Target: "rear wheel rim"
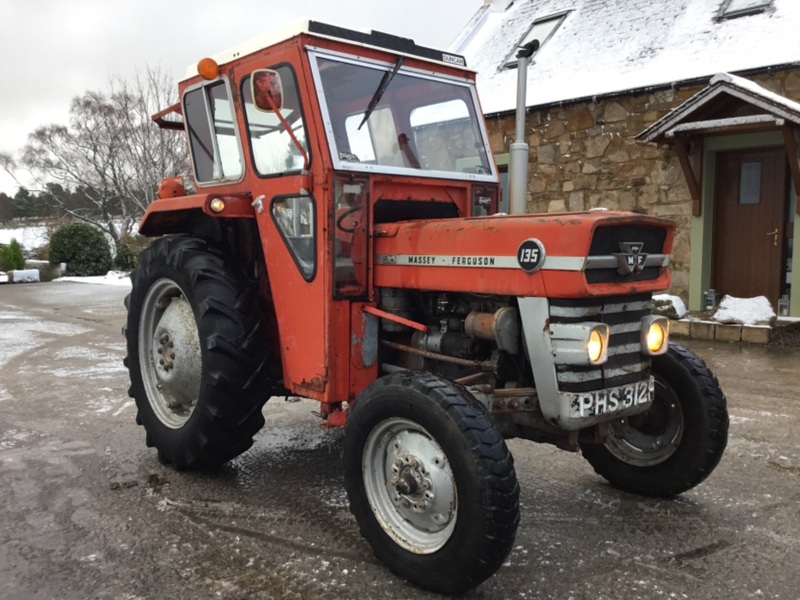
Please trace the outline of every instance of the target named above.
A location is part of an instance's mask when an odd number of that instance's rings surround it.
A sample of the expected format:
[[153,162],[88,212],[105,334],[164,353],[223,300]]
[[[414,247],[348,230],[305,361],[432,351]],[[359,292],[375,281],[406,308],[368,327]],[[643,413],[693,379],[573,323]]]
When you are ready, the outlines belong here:
[[200,389],[202,360],[197,326],[193,311],[182,289],[172,280],[164,278],[154,282],[148,290],[143,302],[139,327],[139,356],[142,373],[142,379],[147,397],[155,416],[167,427],[178,430],[190,419],[196,405]]
[[380,423],[371,431],[365,444],[362,461],[362,471],[366,495],[373,513],[384,531],[401,547],[416,554],[431,554],[442,548],[451,537],[455,527],[458,506],[455,478],[444,451],[431,434],[417,423],[403,418],[390,418]]
[[606,447],[616,458],[630,465],[641,467],[649,467],[665,462],[676,452],[681,443],[684,431],[684,418],[681,404],[674,390],[660,378],[656,378],[654,400],[650,408],[644,413],[609,423]]

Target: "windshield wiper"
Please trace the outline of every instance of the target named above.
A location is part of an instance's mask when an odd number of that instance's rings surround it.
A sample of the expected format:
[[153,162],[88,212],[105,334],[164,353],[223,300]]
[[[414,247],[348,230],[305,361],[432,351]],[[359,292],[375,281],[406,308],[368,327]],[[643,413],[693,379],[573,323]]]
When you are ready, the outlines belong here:
[[360,130],[362,126],[366,123],[390,83],[404,62],[404,57],[400,56],[397,61],[392,71],[386,71],[383,76],[367,107],[363,118],[357,129]]

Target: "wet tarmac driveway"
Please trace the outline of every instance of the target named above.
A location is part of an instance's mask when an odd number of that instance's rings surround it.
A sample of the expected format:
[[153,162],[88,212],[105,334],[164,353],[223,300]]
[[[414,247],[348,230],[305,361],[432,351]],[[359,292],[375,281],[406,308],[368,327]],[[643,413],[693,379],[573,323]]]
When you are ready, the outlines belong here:
[[[128,398],[122,336],[124,288],[75,283],[0,286],[0,598],[6,600],[63,599],[108,599],[435,598],[395,578],[374,559],[349,513],[341,480],[340,433],[321,430],[311,401],[270,400],[265,409],[267,423],[250,451],[214,474],[178,473],[159,464],[154,451],[145,448],[143,430],[134,424],[135,409]],[[758,346],[691,343],[720,378],[731,412],[731,437],[721,465],[704,484],[674,500],[644,499],[616,491],[599,478],[580,456],[522,441],[510,441],[521,486],[522,517],[514,550],[500,572],[466,597],[519,599],[800,598],[800,351],[772,351]]]

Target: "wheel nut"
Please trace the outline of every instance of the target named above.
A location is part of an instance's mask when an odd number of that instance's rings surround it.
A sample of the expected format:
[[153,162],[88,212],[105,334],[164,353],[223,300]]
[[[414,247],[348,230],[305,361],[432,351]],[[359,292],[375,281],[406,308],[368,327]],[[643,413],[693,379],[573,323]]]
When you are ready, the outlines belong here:
[[422,488],[426,490],[429,490],[431,486],[431,483],[429,479],[426,479],[422,481]]
[[401,502],[402,507],[407,508],[410,506],[410,501],[406,498],[402,498],[400,504]]
[[394,466],[398,467],[398,468],[403,466],[403,461],[401,458],[397,458],[394,462]]
[[410,465],[413,469],[417,469],[419,466],[419,461],[415,458],[410,461]]

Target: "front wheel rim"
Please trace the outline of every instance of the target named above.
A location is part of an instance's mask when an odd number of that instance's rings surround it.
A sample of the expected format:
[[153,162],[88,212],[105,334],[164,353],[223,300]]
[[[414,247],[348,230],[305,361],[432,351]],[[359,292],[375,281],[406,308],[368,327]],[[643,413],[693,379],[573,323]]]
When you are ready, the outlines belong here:
[[606,447],[615,457],[628,464],[640,467],[649,467],[665,462],[676,452],[681,443],[684,431],[684,417],[681,404],[674,390],[663,380],[656,378],[654,400],[652,406],[643,414],[621,419],[609,424]]
[[362,471],[366,495],[373,513],[383,530],[401,547],[416,554],[431,554],[442,548],[450,538],[455,528],[457,513],[457,495],[455,479],[449,462],[443,450],[430,433],[415,422],[401,418],[390,418],[380,423],[371,431],[365,444],[362,461]]
[[177,429],[183,426],[192,415],[199,395],[202,363],[198,329],[192,308],[182,290],[174,281],[165,278],[154,282],[148,290],[142,305],[139,329],[139,360],[142,380],[149,403],[156,417],[167,427]]

